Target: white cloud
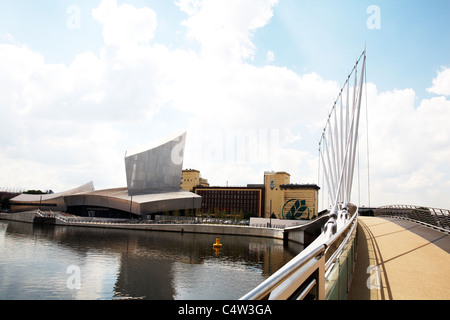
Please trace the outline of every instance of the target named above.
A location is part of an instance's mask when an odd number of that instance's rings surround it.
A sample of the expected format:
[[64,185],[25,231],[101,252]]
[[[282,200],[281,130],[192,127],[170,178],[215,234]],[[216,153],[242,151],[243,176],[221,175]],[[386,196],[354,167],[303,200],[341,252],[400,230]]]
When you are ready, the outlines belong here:
[[201,45],[203,57],[216,60],[239,62],[253,57],[256,49],[251,40],[252,33],[264,26],[268,23],[273,14],[273,7],[279,0],[205,0],[201,1],[193,0],[183,0],[176,2],[180,9],[186,12],[189,16],[183,23],[188,29],[188,36],[198,41]]
[[[373,85],[370,85],[368,91],[369,109],[371,186],[373,190],[373,199],[376,205],[393,204],[410,204],[443,207],[449,207],[447,192],[450,179],[450,128],[446,123],[450,116],[450,101],[442,97],[422,100],[419,106],[415,106],[415,92],[409,89],[378,93]],[[365,137],[359,140],[362,145],[361,150],[365,150]],[[362,176],[368,174],[364,172]]]
[[433,81],[433,85],[432,87],[427,89],[428,92],[433,93],[440,95],[443,95],[450,96],[450,68],[444,68],[440,71],[439,71],[437,76]]
[[7,40],[5,41],[9,42],[13,43],[14,42],[14,38],[12,34],[9,33],[5,34],[1,34],[0,32],[0,40]]
[[103,25],[103,37],[106,45],[121,46],[140,44],[147,44],[154,36],[157,25],[156,13],[151,9],[147,7],[139,9],[127,4],[117,6],[116,0],[103,0],[98,8],[94,9],[92,12],[93,17]]
[[[10,44],[0,44],[0,59],[4,62],[0,64],[0,95],[4,106],[8,106],[8,108],[3,108],[6,113],[15,112],[26,112],[27,106],[25,105],[22,92],[26,83],[31,76],[31,75],[44,66],[44,58],[38,53],[36,53],[24,46],[18,46]],[[4,124],[8,125],[9,123],[5,122]]]
[[175,2],[177,3],[176,4],[180,9],[180,10],[186,13],[190,16],[197,14],[200,10],[202,6],[203,2],[203,0],[179,0]]
[[275,55],[273,51],[269,50],[266,55],[266,62],[268,62],[269,63],[274,61],[275,59]]

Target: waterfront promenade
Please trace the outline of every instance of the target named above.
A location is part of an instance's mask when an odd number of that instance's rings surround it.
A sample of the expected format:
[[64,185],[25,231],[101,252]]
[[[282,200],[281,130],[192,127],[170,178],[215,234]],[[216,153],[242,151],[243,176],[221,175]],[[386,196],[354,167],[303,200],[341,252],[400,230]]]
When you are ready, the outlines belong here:
[[371,300],[381,300],[450,299],[450,235],[409,221],[395,218],[373,217],[359,217],[358,234],[358,255],[355,272],[348,299]]
[[188,233],[195,233],[219,235],[247,236],[262,237],[284,240],[283,229],[279,228],[256,227],[240,225],[205,223],[158,223],[131,221],[113,222],[115,219],[90,218],[82,217],[68,216],[60,212],[42,212],[39,210],[9,214],[0,214],[0,220],[6,220],[30,223],[35,223],[35,218],[40,218],[42,223],[63,226],[116,229],[130,230],[153,231]]

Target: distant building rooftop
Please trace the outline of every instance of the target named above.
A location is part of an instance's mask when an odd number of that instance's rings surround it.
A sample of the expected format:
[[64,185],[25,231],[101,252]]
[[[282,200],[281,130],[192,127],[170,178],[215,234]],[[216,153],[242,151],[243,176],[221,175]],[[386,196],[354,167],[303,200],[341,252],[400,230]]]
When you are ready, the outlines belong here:
[[286,185],[282,185],[279,187],[286,189],[292,189],[299,188],[297,189],[306,188],[313,188],[317,190],[320,190],[320,187],[315,184],[284,184]]
[[181,181],[186,132],[176,136],[151,149],[137,152],[126,153],[125,163],[127,182],[127,187],[102,190],[95,190],[92,182],[78,188],[61,193],[38,195],[29,195],[23,194],[11,199],[11,207],[18,211],[33,210],[39,208],[72,212],[76,215],[87,215],[95,217],[107,214],[116,217],[131,215],[140,216],[145,216],[174,211],[183,211],[201,207],[201,197],[195,194],[181,189]]

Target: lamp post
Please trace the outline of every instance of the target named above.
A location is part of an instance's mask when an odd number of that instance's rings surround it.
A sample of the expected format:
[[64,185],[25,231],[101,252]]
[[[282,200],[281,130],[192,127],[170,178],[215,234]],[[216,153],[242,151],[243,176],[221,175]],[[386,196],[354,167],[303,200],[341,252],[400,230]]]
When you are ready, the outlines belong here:
[[270,224],[270,229],[272,226],[271,222],[272,210],[272,198],[270,201],[270,210],[269,214]]
[[133,195],[131,195],[130,208],[129,212],[130,216],[130,220],[132,216],[132,202],[133,204],[132,200],[133,202],[132,198],[133,200]]
[[[272,227],[271,221],[272,211],[272,199],[270,199],[270,209],[269,213],[270,227]],[[272,192],[275,186],[275,180],[271,179],[270,182],[270,188]]]

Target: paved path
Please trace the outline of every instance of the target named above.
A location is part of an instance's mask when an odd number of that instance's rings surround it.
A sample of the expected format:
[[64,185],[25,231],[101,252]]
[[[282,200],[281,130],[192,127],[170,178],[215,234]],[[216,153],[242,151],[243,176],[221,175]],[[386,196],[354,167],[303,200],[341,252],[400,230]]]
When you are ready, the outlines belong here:
[[[355,272],[348,299],[375,300],[450,299],[450,235],[408,221],[394,218],[368,217],[359,217],[358,230],[358,254]],[[376,283],[378,273],[379,275],[380,283]]]

